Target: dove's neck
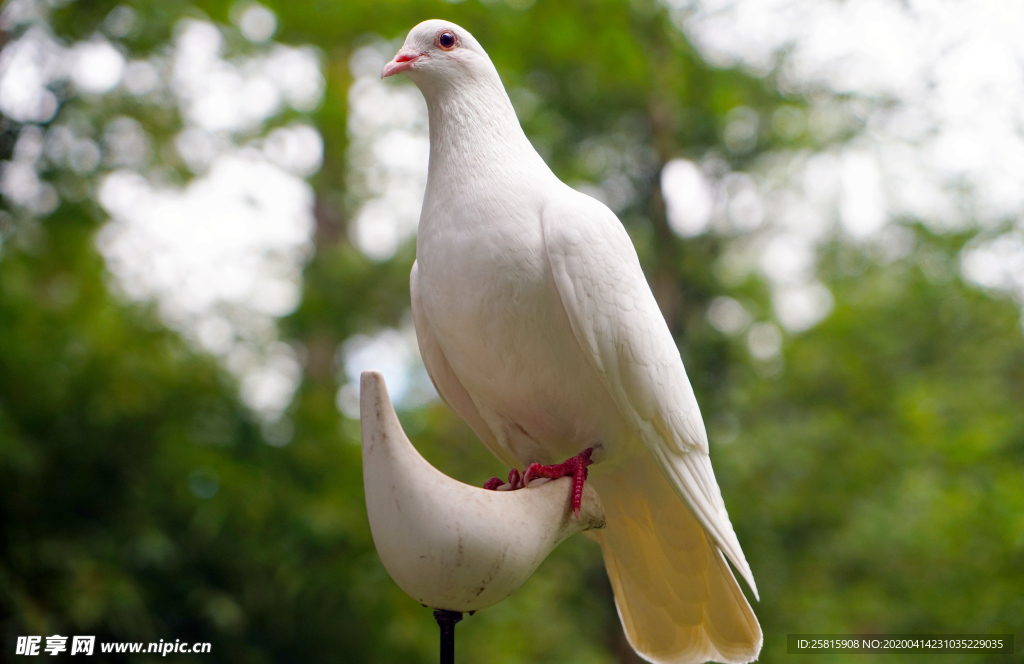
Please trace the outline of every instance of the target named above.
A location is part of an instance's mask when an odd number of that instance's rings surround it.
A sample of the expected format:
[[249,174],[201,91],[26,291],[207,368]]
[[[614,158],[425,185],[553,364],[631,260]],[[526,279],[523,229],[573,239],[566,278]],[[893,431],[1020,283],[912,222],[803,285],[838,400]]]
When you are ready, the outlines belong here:
[[450,182],[468,183],[494,177],[518,179],[554,176],[523,132],[513,107],[496,71],[492,71],[463,83],[453,82],[443,89],[424,90],[429,113],[430,154],[428,178],[433,180],[442,174]]

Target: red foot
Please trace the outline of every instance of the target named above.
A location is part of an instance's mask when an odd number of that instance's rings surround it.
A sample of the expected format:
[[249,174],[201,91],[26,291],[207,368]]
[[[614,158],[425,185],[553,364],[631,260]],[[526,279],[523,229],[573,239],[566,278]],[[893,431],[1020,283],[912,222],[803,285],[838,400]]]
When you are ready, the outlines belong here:
[[[513,468],[510,472],[507,483],[511,485],[512,490],[524,488],[535,478],[546,478],[555,479],[571,475],[573,479],[572,496],[572,505],[575,518],[579,520],[582,501],[583,488],[588,475],[587,467],[593,463],[591,459],[593,452],[593,448],[589,448],[559,464],[546,466],[535,463],[530,465],[521,478],[519,471]],[[504,484],[499,477],[493,477],[484,484],[483,489],[495,490]]]
[[574,517],[579,520],[584,483],[588,475],[587,467],[593,463],[591,459],[593,452],[593,448],[588,448],[575,456],[568,459],[560,464],[545,466],[535,463],[529,466],[523,476],[523,485],[528,485],[531,480],[538,477],[555,479],[569,475],[573,476],[572,497],[572,505]]
[[[515,469],[512,469],[509,474],[507,484],[511,485],[510,491],[511,490],[522,488],[526,485],[522,483],[519,470]],[[497,477],[492,477],[484,483],[483,488],[489,490],[496,490],[506,483]]]

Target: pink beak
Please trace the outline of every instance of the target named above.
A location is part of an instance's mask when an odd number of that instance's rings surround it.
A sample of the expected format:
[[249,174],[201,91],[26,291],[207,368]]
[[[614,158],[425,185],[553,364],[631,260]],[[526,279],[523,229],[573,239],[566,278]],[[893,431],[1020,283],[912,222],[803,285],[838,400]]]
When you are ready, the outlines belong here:
[[411,68],[414,62],[424,55],[408,48],[403,47],[389,63],[383,68],[381,79],[403,72]]

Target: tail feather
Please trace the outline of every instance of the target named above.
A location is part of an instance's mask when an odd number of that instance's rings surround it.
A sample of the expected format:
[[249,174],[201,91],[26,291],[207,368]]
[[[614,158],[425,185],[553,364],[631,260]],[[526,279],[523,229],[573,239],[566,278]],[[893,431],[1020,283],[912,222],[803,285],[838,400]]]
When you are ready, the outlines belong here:
[[606,511],[607,527],[598,534],[617,607],[629,643],[642,657],[657,664],[686,664],[710,661],[737,663],[755,661],[762,647],[762,632],[752,610],[720,549],[705,531],[651,460],[641,472],[629,472],[593,478]]

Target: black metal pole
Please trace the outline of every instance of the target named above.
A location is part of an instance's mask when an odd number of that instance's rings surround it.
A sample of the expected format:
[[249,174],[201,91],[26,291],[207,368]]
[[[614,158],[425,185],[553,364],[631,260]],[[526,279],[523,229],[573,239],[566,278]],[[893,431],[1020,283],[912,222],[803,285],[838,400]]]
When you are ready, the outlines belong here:
[[454,648],[455,626],[463,617],[463,613],[440,609],[434,611],[433,614],[440,628],[440,664],[454,664]]

